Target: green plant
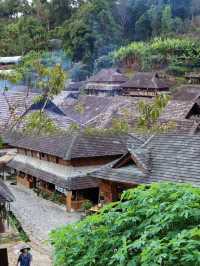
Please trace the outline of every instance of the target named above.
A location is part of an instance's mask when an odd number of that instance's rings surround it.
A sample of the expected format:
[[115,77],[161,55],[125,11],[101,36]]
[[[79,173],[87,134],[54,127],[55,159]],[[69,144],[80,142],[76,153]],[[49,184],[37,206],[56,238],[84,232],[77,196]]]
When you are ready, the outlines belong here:
[[62,196],[58,193],[56,192],[57,191],[53,192],[49,198],[50,200],[56,203],[60,203],[58,204],[62,203]]
[[143,101],[139,101],[138,108],[140,115],[137,122],[137,126],[136,130],[147,133],[155,133],[164,132],[168,130],[172,127],[172,123],[170,123],[160,124],[158,120],[161,113],[167,105],[170,99],[170,96],[165,94],[161,94],[156,96],[153,102],[147,103]]
[[140,186],[137,188],[126,191],[119,202],[110,204],[104,207],[99,214],[89,216],[81,222],[69,225],[64,228],[51,232],[51,241],[55,250],[54,256],[55,266],[65,265],[88,266],[103,266],[107,265],[114,266],[153,266],[165,265],[170,266],[177,265],[181,266],[200,265],[200,231],[199,227],[200,217],[200,189],[187,184],[165,183],[162,183],[149,186]]
[[90,209],[90,207],[91,209],[93,205],[91,201],[88,200],[84,202],[81,207],[86,211]]
[[45,199],[49,199],[50,198],[49,193],[41,190],[39,195],[43,198]]
[[85,106],[81,103],[77,103],[74,108],[75,111],[81,114],[83,114],[85,111]]
[[30,240],[28,236],[24,230],[23,229],[19,221],[16,217],[12,212],[9,212],[9,221],[12,227],[14,227],[19,233],[21,240],[25,242],[29,242]]

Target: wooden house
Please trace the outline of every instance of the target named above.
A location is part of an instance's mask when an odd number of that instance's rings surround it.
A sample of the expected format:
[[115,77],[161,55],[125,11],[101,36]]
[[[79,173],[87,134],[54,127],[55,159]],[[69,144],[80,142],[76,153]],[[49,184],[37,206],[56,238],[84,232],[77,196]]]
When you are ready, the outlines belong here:
[[159,122],[162,124],[170,123],[174,123],[174,128],[171,129],[183,133],[190,133],[194,134],[199,132],[200,116],[200,98],[198,97],[193,100],[170,100],[165,109],[161,114],[159,118]]
[[126,82],[121,85],[122,89],[122,94],[123,96],[142,97],[147,97],[151,98],[162,93],[169,93],[169,86],[164,81],[160,79],[158,74],[157,73],[145,72],[137,72],[132,79]]
[[200,95],[200,85],[180,85],[182,86],[178,87],[175,93],[173,93],[172,98],[173,100],[182,101],[195,101]]
[[200,73],[196,73],[192,72],[191,73],[187,73],[185,76],[185,77],[189,84],[200,84]]
[[14,199],[14,197],[9,190],[5,184],[0,179],[0,265],[4,266],[8,266],[9,265],[8,260],[7,247],[8,249],[9,245],[15,241],[14,236],[9,232],[7,222],[6,223],[7,217],[7,213],[9,205],[9,203],[13,201]]
[[90,95],[103,96],[113,96],[120,95],[121,93],[121,85],[127,81],[128,79],[127,77],[120,73],[115,69],[103,69],[95,75],[93,76],[86,82],[85,89],[86,94]]
[[115,162],[103,167],[89,175],[100,180],[100,199],[105,203],[118,200],[122,191],[128,188],[133,188],[141,184],[149,185],[149,184],[157,182],[165,182],[188,183],[196,186],[200,186],[200,135],[175,134],[163,134],[152,137],[138,148],[131,148],[125,155]]
[[130,136],[117,137],[111,136],[98,136],[76,135],[73,136],[65,135],[60,136],[38,137],[25,136],[17,141],[10,144],[17,149],[17,153],[13,160],[8,163],[7,166],[17,171],[17,183],[22,185],[30,189],[36,188],[51,194],[55,192],[55,191],[61,195],[69,211],[79,209],[86,200],[90,200],[94,203],[98,203],[99,199],[99,183],[97,179],[89,177],[88,174],[98,169],[102,166],[120,157],[127,150],[126,146],[130,137],[134,143],[142,143],[138,138]]

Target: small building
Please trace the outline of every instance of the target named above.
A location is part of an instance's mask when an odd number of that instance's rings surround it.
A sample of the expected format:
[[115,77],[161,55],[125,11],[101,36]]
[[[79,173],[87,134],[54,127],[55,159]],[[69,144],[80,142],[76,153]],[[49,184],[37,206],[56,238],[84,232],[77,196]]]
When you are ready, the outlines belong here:
[[8,216],[7,211],[8,213],[9,203],[12,202],[14,199],[14,197],[2,180],[0,180],[0,265],[5,266],[9,266],[7,249],[12,242],[12,245],[15,241],[15,236],[10,232],[9,231],[7,220]]
[[190,72],[192,73],[189,73],[185,74],[185,77],[189,84],[200,84],[200,73]]
[[103,69],[95,75],[88,79],[85,86],[85,90],[86,94],[90,95],[103,96],[113,96],[120,95],[121,93],[121,85],[126,82],[129,79],[115,69]]
[[151,98],[162,93],[169,93],[169,85],[167,85],[164,81],[160,79],[158,73],[144,72],[137,72],[132,79],[121,85],[122,89],[122,94],[123,96],[142,97],[147,97]]
[[158,182],[165,182],[188,183],[200,187],[200,135],[175,134],[163,134],[161,135],[153,136],[138,148],[131,148],[125,155],[115,162],[103,167],[89,175],[100,180],[100,199],[105,203],[118,200],[120,197],[122,192],[128,188],[133,188],[142,184],[147,185]]
[[76,82],[71,81],[65,88],[66,91],[75,92],[80,92],[81,89],[84,89],[84,87],[86,83],[86,81],[82,81]]
[[189,133],[193,134],[198,133],[199,129],[200,119],[200,99],[199,97],[195,98],[197,99],[184,101],[182,100],[170,100],[167,105],[163,112],[161,114],[159,118],[159,122],[162,124],[170,123],[174,123],[174,127],[172,130],[181,132],[182,133]]
[[180,85],[182,86],[178,87],[175,93],[173,93],[172,98],[173,100],[182,101],[193,101],[193,102],[200,97],[200,85]]
[[[8,167],[17,171],[17,183],[22,185],[30,189],[38,189],[49,194],[58,193],[62,198],[62,200],[66,205],[68,211],[80,209],[83,203],[87,200],[89,200],[95,204],[99,202],[99,183],[97,179],[88,176],[89,173],[100,168],[101,166],[111,162],[122,156],[127,149],[126,146],[128,136],[118,137],[120,136],[91,136],[82,134],[73,136],[67,135],[42,137],[32,136],[24,136],[10,145],[17,149],[17,154],[7,165]],[[141,142],[135,137],[135,142]]]
[[13,56],[9,57],[0,57],[0,69],[9,69],[13,67],[11,66],[18,64],[21,60],[22,57],[20,56]]

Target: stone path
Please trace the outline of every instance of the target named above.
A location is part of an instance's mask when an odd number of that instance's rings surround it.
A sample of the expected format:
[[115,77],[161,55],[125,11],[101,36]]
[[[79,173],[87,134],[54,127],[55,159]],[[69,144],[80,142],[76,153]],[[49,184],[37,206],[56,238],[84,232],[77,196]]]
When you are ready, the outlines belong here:
[[[39,250],[39,248],[32,246],[31,247],[31,253],[33,257],[33,261],[31,266],[50,266],[52,265],[52,261],[50,256],[46,254],[45,254]],[[19,253],[16,252],[16,248],[14,247],[13,247],[8,250],[9,262],[9,266],[16,266]]]
[[[60,206],[49,201],[43,199],[36,196],[33,191],[27,189],[20,186],[9,185],[9,187],[16,199],[11,205],[11,209],[12,211],[20,222],[24,230],[30,238],[32,247],[32,251],[35,258],[34,266],[50,266],[51,262],[50,257],[52,252],[47,240],[48,240],[49,234],[53,229],[56,229],[65,225],[80,220],[80,213],[67,213],[64,206]],[[14,254],[12,249],[9,254]],[[13,260],[17,257],[13,255]],[[16,265],[17,264],[14,264],[10,266]],[[39,262],[37,261],[39,258]],[[42,259],[44,262],[43,264]]]

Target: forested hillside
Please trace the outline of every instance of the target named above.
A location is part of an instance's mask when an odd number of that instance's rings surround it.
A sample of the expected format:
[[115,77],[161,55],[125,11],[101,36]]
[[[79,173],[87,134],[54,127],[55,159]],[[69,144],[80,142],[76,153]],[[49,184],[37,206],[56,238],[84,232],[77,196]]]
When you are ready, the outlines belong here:
[[25,54],[32,50],[40,51],[48,49],[49,39],[62,39],[64,49],[73,61],[80,61],[92,66],[96,59],[124,45],[128,44],[132,41],[145,41],[157,36],[166,36],[181,35],[186,33],[197,32],[200,25],[200,0],[122,0],[118,1],[114,0],[90,0],[86,1],[80,0],[35,0],[31,1],[25,0],[0,0],[0,55],[3,56]]

